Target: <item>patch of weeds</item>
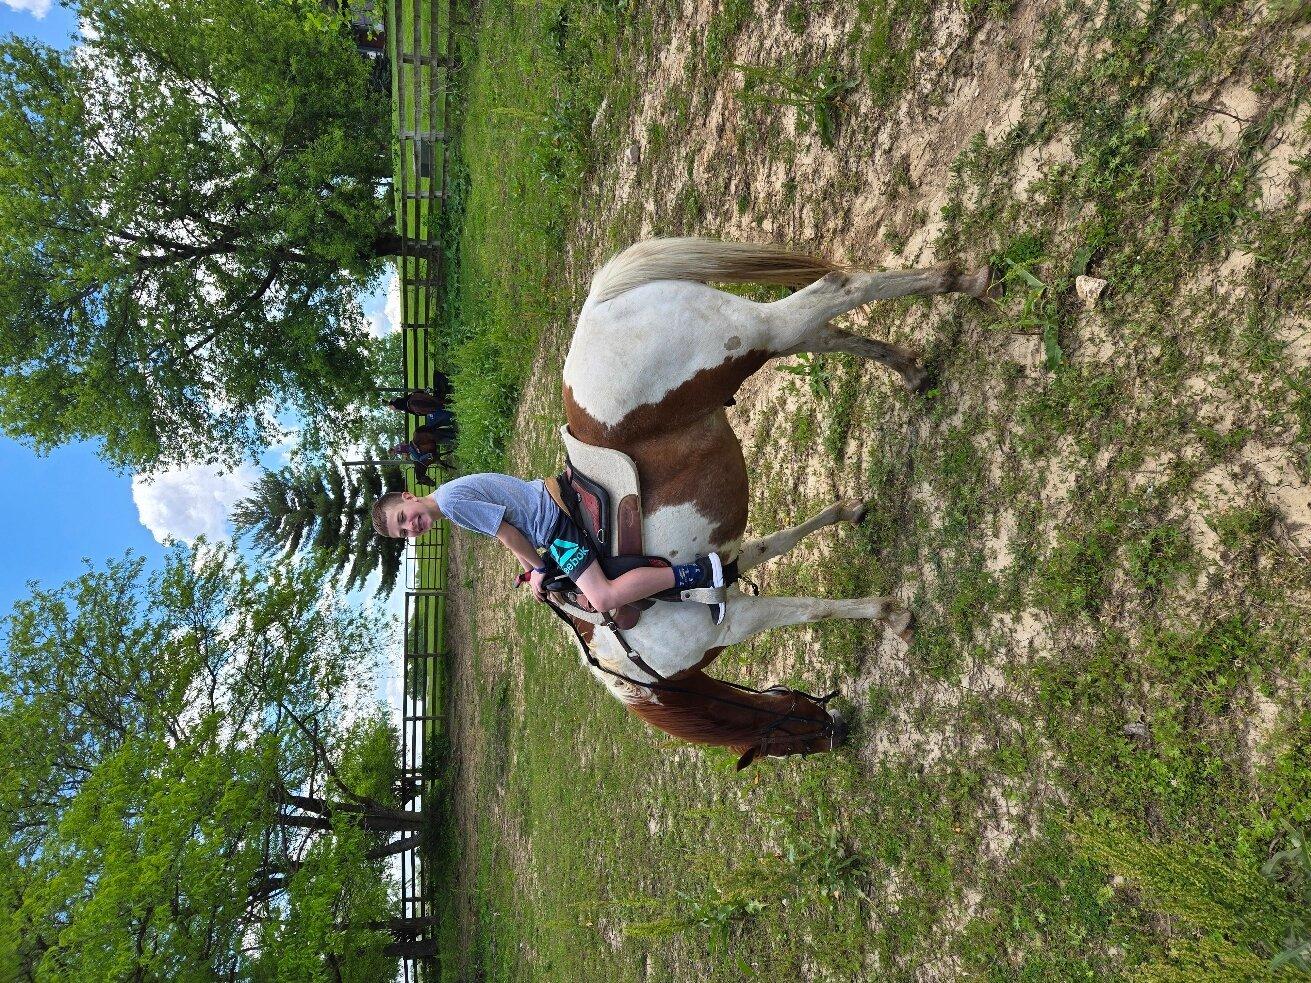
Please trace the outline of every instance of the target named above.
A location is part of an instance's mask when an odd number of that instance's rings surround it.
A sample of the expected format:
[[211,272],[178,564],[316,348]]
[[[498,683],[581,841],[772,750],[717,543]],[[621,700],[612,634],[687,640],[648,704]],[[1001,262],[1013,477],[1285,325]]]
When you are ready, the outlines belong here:
[[1241,614],[1234,614],[1197,627],[1187,628],[1152,627],[1145,631],[1140,652],[1143,665],[1172,686],[1182,698],[1199,701],[1211,714],[1226,711],[1237,687],[1253,672],[1267,667],[1279,659],[1279,645],[1251,619]]
[[[1051,286],[1038,277],[1036,268],[1050,260],[1041,237],[1035,233],[1025,233],[1012,240],[1008,247],[993,258],[991,265],[1001,270],[1000,285],[1006,299],[1019,298],[1019,310],[1008,315],[1008,321],[1021,333],[1036,334],[1043,339],[1045,367],[1050,371],[1055,371],[1066,361],[1059,340],[1059,306]],[[1084,247],[1076,256],[1073,265],[1085,271],[1093,247]]]
[[1170,938],[1169,955],[1138,968],[1135,978],[1160,982],[1199,979],[1295,980],[1305,978],[1292,967],[1298,955],[1281,953],[1281,940],[1303,921],[1285,892],[1246,858],[1227,856],[1214,846],[1195,842],[1155,843],[1120,828],[1084,828],[1078,838],[1082,853],[1128,883],[1137,892],[1145,909],[1177,920]]
[[984,516],[987,490],[986,465],[972,435],[980,422],[976,419],[949,431],[942,437],[940,453],[933,463],[932,481],[940,488],[944,500],[942,536],[948,545],[958,547],[981,526]]
[[753,11],[754,5],[753,0],[726,0],[725,5],[711,17],[706,29],[704,47],[706,68],[713,75],[719,74],[725,65],[732,42],[743,28]]
[[1030,395],[1020,404],[1017,416],[1021,427],[1020,442],[1026,451],[1040,451],[1047,448],[1052,440],[1067,433],[1073,436],[1078,447],[1086,453],[1094,451],[1103,443],[1107,436],[1099,425],[1109,418],[1121,407],[1123,387],[1118,377],[1094,366],[1078,366],[1066,364],[1056,372],[1047,387]]
[[679,229],[684,232],[689,233],[696,231],[700,226],[705,214],[705,205],[700,190],[693,184],[689,184],[683,186],[678,194],[674,204],[674,220]]
[[648,159],[653,159],[659,156],[665,148],[667,137],[667,130],[664,124],[653,120],[647,124],[645,155]]
[[867,588],[876,594],[892,591],[899,566],[895,551],[907,535],[908,471],[899,455],[886,447],[869,456],[870,463],[866,476],[868,486],[867,497],[871,504],[859,529],[859,542],[863,552],[876,560],[868,569],[869,579]]
[[1214,530],[1223,546],[1230,551],[1238,551],[1249,547],[1262,538],[1268,536],[1277,518],[1277,512],[1271,505],[1257,504],[1232,509],[1205,517],[1207,524]]
[[792,2],[784,9],[784,22],[788,28],[798,35],[805,32],[809,24],[810,12],[809,3]]
[[808,410],[802,409],[793,415],[789,439],[790,445],[796,448],[808,448],[813,440],[813,416]]
[[1128,572],[1131,580],[1149,600],[1154,600],[1186,571],[1194,567],[1192,550],[1187,537],[1176,525],[1164,524],[1153,528],[1144,536],[1126,546]]
[[832,460],[840,463],[845,455],[846,443],[855,419],[855,411],[859,403],[862,375],[859,361],[849,356],[837,356],[837,384],[832,390],[832,398],[829,405],[829,422],[824,434],[824,447]]
[[790,106],[798,109],[798,132],[803,132],[803,127],[813,126],[823,146],[833,146],[843,100],[858,84],[846,78],[830,63],[825,63],[813,69],[803,70],[736,64],[732,66],[742,77],[741,99],[745,105]]
[[1040,562],[1032,584],[1034,602],[1054,613],[1068,617],[1095,612],[1106,599],[1109,579],[1115,568],[1115,556],[1120,534],[1119,524],[1113,519],[1103,517],[1081,532],[1061,531],[1054,547]]
[[909,241],[909,236],[895,227],[891,227],[884,232],[882,239],[892,252],[897,253],[901,253],[905,248]]
[[[1311,845],[1299,829],[1286,822],[1282,825],[1285,832],[1284,847],[1273,855],[1262,867],[1262,873],[1273,881],[1283,884],[1299,901],[1299,907],[1304,911],[1311,906]],[[1271,962],[1271,969],[1289,968],[1311,973],[1311,940],[1308,936],[1311,929],[1303,917],[1292,923],[1284,938],[1282,949]]]
[[804,380],[812,398],[822,400],[826,399],[832,394],[832,377],[830,368],[820,355],[812,353],[803,353],[796,356],[795,361],[779,364],[777,369]]
[[1215,462],[1226,460],[1243,447],[1252,436],[1251,431],[1246,428],[1238,427],[1224,433],[1206,424],[1199,423],[1194,426],[1194,432],[1211,460]]
[[1006,868],[991,879],[975,915],[963,930],[959,949],[962,961],[961,978],[990,983],[1119,979],[1125,951],[1136,949],[1137,937],[1123,925],[1123,910],[1105,886],[1105,875],[1097,865],[1079,855],[1067,832],[1049,820],[1035,840],[1017,843],[1007,858]]
[[[702,891],[676,890],[671,903],[640,899],[627,902],[625,908],[665,907],[667,913],[653,920],[627,922],[625,932],[629,937],[658,940],[688,933],[706,934],[713,952],[726,952],[738,934],[755,918],[788,900],[850,896],[867,900],[857,881],[867,861],[848,846],[839,830],[821,815],[805,825],[794,817],[793,828],[783,835],[779,853],[751,858],[731,868],[720,853],[701,855],[691,867],[712,872]],[[739,969],[754,975],[742,960]]]
[[914,58],[930,35],[930,5],[924,0],[859,0],[857,7],[857,23],[851,35],[859,53],[859,61],[876,104],[886,106],[907,87]]
[[1300,369],[1286,378],[1292,392],[1289,409],[1298,427],[1298,440],[1304,443],[1311,442],[1311,370]]

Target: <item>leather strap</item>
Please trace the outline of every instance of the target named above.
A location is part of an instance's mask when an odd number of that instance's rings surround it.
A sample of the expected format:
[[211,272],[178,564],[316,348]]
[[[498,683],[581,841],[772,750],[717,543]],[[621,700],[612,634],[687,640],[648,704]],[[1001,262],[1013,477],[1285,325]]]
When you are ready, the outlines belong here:
[[565,503],[561,490],[559,481],[557,477],[549,477],[544,479],[544,484],[549,495],[565,515],[573,518],[572,513]]

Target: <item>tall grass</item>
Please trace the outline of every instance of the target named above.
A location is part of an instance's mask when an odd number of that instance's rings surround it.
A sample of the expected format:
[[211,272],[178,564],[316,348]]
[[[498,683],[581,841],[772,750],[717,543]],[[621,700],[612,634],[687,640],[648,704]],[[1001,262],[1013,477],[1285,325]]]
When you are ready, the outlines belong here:
[[619,81],[620,50],[628,19],[627,4],[560,0],[529,8],[506,0],[491,0],[477,8],[475,20],[458,41],[464,68],[458,75],[458,114],[445,251],[447,289],[443,299],[442,360],[449,368],[461,433],[459,463],[467,470],[499,470],[517,402],[545,324],[569,317],[570,285],[564,281],[565,229],[570,227],[585,177],[608,139],[605,132],[593,133],[592,124],[603,99],[618,100],[633,90]]

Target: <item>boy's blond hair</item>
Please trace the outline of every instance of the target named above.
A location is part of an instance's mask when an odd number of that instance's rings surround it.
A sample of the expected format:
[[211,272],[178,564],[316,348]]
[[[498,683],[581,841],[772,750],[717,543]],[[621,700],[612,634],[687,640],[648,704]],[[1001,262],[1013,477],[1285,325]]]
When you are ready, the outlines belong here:
[[391,538],[404,538],[402,537],[394,537],[387,529],[388,514],[391,506],[402,501],[402,492],[392,491],[382,495],[372,504],[371,515],[374,531],[379,535]]

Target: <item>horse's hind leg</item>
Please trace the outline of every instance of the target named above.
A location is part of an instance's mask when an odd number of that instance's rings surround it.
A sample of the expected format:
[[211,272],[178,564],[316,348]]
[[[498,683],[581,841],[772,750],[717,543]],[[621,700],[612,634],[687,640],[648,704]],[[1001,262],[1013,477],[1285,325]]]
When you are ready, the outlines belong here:
[[837,272],[829,274],[802,290],[770,306],[770,313],[779,317],[779,343],[775,353],[782,356],[808,352],[846,352],[882,362],[899,373],[910,388],[918,388],[925,378],[913,352],[888,343],[862,337],[833,327],[828,323],[835,317],[872,302],[907,296],[962,292],[979,298],[986,294],[990,277],[986,269],[963,275],[948,266],[927,268],[876,273],[860,272]]
[[739,572],[746,572],[790,551],[804,537],[821,528],[843,521],[858,523],[863,519],[867,507],[864,501],[857,499],[850,499],[832,504],[810,519],[798,525],[758,539],[752,540],[744,544],[739,554]]
[[728,615],[718,644],[727,646],[744,640],[769,629],[835,618],[882,620],[908,644],[913,637],[911,613],[892,597],[841,599],[779,597],[753,597],[744,595],[733,598],[727,609]]

